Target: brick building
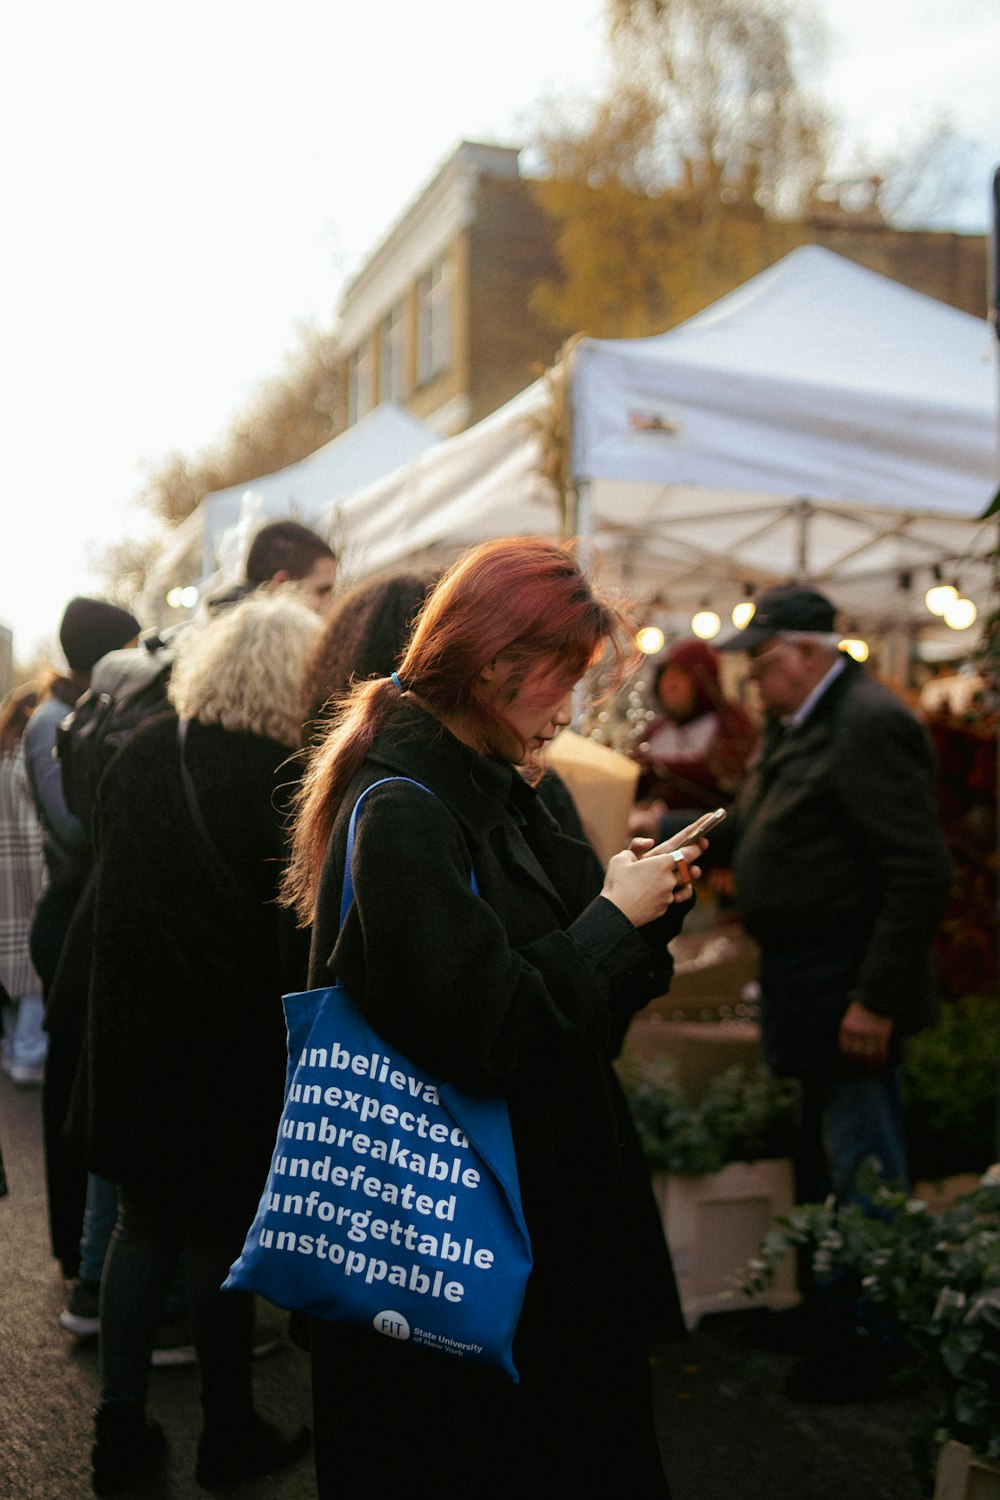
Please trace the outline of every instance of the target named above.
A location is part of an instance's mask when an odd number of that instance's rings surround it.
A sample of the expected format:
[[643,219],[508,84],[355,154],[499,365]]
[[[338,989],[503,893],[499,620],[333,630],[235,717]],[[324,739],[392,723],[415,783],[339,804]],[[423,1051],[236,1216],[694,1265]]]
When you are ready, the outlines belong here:
[[[464,430],[506,402],[554,360],[563,339],[531,309],[530,293],[538,281],[558,275],[553,227],[536,200],[531,184],[519,175],[517,149],[464,141],[399,219],[344,291],[340,311],[341,370],[348,426],[383,401],[395,400],[443,436]],[[803,242],[816,243],[924,293],[981,317],[986,313],[986,250],[983,236],[890,229],[875,216],[823,208],[801,225]]]
[[463,142],[380,244],[344,293],[340,310],[340,341],[346,355],[343,370],[348,425],[384,400],[395,400],[444,436],[480,421],[524,387],[557,353],[559,338],[532,316],[528,302],[531,285],[555,271],[548,222],[519,173],[517,150]]

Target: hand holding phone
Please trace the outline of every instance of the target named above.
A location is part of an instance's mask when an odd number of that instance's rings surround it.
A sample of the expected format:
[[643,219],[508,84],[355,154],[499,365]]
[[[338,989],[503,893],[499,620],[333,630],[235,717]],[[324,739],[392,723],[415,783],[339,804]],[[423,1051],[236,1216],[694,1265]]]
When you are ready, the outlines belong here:
[[720,807],[702,816],[676,834],[656,846],[648,852],[652,854],[660,854],[677,851],[686,846],[697,842],[700,838],[704,837],[726,817],[726,809]]

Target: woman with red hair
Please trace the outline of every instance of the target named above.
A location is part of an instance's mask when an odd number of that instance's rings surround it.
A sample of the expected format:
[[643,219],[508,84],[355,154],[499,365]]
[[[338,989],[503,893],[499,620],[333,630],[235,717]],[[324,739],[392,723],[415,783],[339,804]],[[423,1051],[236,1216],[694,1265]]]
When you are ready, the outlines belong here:
[[[677,933],[690,889],[674,861],[639,840],[601,869],[590,847],[562,834],[519,771],[570,718],[571,689],[603,649],[625,653],[626,622],[594,593],[566,546],[529,537],[484,544],[464,556],[430,594],[396,675],[356,684],[314,755],[300,797],[285,896],[313,928],[310,986],[340,981],[380,1036],[431,1072],[468,1091],[503,1096],[508,1106],[533,1264],[514,1346],[519,1385],[495,1370],[348,1325],[312,1321],[312,1354],[319,1496],[419,1491],[446,1496],[536,1494],[667,1496],[652,1420],[648,1343],[681,1332],[675,1289],[638,1142],[611,1065],[633,1012],[667,988],[672,970],[666,943]],[[349,815],[362,792],[387,777],[411,777],[378,785],[358,820],[352,867],[355,902],[339,926]]]

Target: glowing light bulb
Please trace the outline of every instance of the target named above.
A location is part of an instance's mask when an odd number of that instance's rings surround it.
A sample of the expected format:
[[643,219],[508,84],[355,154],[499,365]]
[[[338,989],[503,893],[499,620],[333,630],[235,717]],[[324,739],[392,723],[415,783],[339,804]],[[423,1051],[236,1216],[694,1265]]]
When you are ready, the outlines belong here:
[[662,649],[665,639],[663,631],[655,626],[644,626],[637,631],[635,640],[639,651],[647,655],[654,655]]
[[182,608],[182,599],[183,591],[178,585],[169,590],[166,596],[166,602],[169,608],[174,609]]
[[958,599],[957,589],[952,584],[936,584],[927,590],[925,597],[925,604],[929,611],[934,614],[944,616],[949,607]]
[[860,663],[867,660],[870,654],[870,649],[867,642],[861,639],[853,638],[846,638],[839,641],[838,648]]
[[189,585],[181,590],[181,601],[182,607],[189,609],[193,608],[197,605],[199,597],[199,592],[197,587],[193,585]]
[[752,619],[756,611],[756,607],[751,600],[742,600],[734,606],[731,617],[734,625],[740,629],[745,629]]
[[974,601],[961,597],[957,597],[943,612],[944,622],[951,628],[957,630],[964,630],[969,628],[975,621],[977,617],[977,609]]
[[721,628],[721,620],[718,614],[711,610],[705,609],[697,612],[693,617],[691,623],[692,632],[700,639],[707,640],[712,638],[718,634]]

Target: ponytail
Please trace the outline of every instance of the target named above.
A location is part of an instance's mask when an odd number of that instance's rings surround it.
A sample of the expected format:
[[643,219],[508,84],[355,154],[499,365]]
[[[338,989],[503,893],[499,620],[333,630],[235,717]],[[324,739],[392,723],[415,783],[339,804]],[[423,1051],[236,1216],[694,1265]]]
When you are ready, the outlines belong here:
[[313,922],[320,873],[337,814],[349,784],[363,763],[393,703],[399,700],[399,691],[390,677],[360,682],[337,707],[324,738],[314,750],[293,801],[294,822],[290,858],[281,882],[280,901],[297,912],[301,925],[306,926]]

